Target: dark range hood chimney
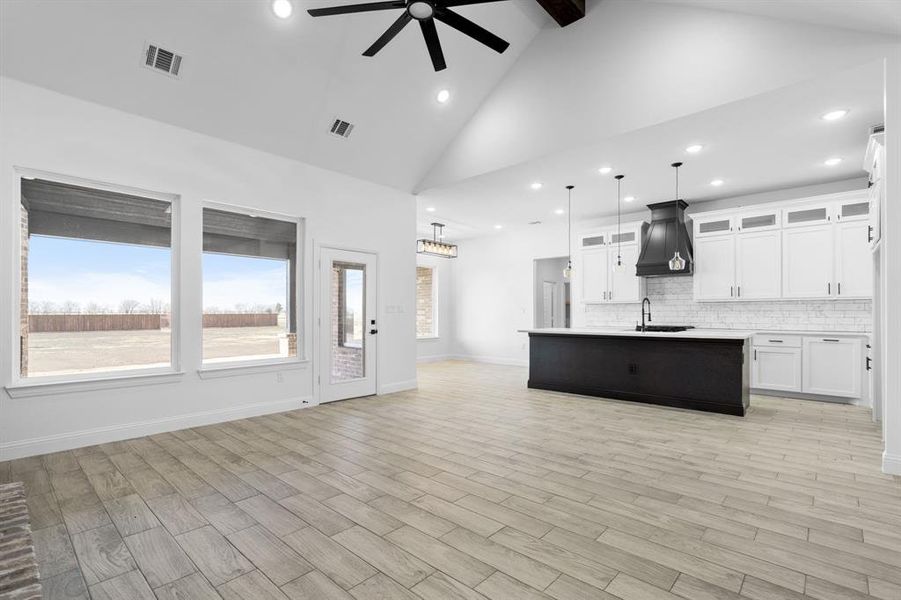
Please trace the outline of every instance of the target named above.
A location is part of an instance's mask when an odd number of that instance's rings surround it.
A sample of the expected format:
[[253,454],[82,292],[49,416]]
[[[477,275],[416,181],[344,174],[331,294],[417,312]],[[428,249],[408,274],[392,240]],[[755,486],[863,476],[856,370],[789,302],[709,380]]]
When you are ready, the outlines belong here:
[[[684,211],[688,204],[682,200],[670,201],[646,205],[652,212],[650,224],[646,231],[640,256],[636,266],[637,275],[643,277],[691,275],[693,270],[692,245],[684,220]],[[669,262],[677,250],[685,261],[685,268],[680,271],[670,271]]]

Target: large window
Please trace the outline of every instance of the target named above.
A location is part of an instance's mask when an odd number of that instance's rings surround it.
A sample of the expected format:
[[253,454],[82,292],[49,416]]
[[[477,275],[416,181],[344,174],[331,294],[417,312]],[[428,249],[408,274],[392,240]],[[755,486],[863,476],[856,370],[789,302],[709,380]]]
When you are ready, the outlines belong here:
[[437,282],[437,269],[430,266],[417,266],[416,275],[416,324],[417,338],[428,338],[437,337],[437,304],[436,300]]
[[297,356],[297,254],[298,222],[213,208],[203,208],[203,360],[206,364],[233,361],[283,359]]
[[20,229],[21,256],[19,341],[20,377],[63,376],[70,378],[95,373],[171,367],[172,359],[171,315],[172,205],[170,201],[90,188],[41,179],[21,179]]

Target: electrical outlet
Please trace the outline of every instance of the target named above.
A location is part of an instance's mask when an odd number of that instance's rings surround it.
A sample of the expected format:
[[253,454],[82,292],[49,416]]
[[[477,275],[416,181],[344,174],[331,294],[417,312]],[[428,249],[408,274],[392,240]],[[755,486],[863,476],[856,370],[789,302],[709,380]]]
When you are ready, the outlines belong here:
[[278,383],[283,383],[284,381],[284,377],[283,373],[279,372],[277,373],[276,374],[276,378]]

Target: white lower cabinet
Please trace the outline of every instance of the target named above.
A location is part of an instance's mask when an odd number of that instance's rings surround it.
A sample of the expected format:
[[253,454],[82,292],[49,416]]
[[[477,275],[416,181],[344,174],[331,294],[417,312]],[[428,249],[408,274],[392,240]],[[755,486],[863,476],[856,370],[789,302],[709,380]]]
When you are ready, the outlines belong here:
[[863,394],[863,376],[865,369],[863,362],[863,339],[858,337],[802,336],[771,334],[754,335],[751,365],[751,387],[757,390],[796,392],[814,395],[848,398],[861,398]]
[[806,393],[855,398],[861,397],[862,389],[862,343],[861,339],[833,337],[805,337],[803,341],[802,366],[802,391]]
[[762,346],[753,348],[752,373],[752,387],[759,389],[799,392],[802,390],[802,371],[801,348]]

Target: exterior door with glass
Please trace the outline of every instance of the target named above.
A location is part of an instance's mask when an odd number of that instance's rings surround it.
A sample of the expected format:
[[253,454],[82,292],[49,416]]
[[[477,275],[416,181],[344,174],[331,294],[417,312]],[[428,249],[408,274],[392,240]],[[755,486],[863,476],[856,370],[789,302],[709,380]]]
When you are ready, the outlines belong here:
[[377,388],[376,375],[377,353],[377,260],[374,254],[322,247],[320,258],[319,372],[318,378],[321,403],[376,394]]

